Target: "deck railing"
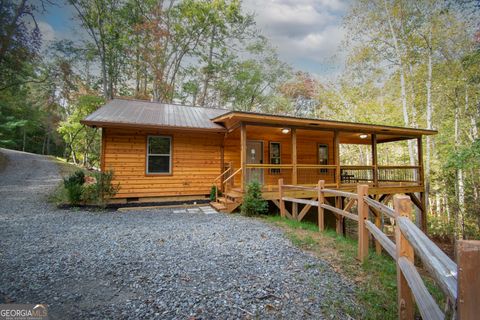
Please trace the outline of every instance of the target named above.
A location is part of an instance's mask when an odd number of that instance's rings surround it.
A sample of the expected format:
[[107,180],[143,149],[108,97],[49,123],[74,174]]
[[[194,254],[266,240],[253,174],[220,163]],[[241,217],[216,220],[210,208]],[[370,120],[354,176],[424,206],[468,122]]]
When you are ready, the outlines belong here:
[[384,184],[392,183],[421,185],[420,166],[378,166],[376,169],[375,166],[342,165],[288,164],[245,164],[245,182],[255,180],[266,186],[276,186],[279,178],[284,179],[285,183],[289,184],[314,185],[320,180],[324,180],[327,185],[334,185],[338,186],[365,183],[375,187]]
[[[325,181],[319,181],[316,187],[293,185],[284,185],[283,180],[279,178],[279,208],[282,216],[298,220],[302,220],[308,210],[313,206],[317,207],[319,231],[324,231],[324,210],[328,210],[335,214],[337,221],[337,232],[342,232],[338,227],[340,221],[346,218],[356,221],[358,225],[358,258],[362,263],[368,258],[369,246],[369,234],[373,236],[379,249],[383,248],[396,262],[397,268],[397,283],[399,319],[415,319],[415,302],[423,319],[445,319],[444,311],[440,308],[427,289],[414,263],[414,252],[418,255],[423,265],[435,280],[445,295],[448,308],[452,315],[452,319],[476,319],[480,313],[480,305],[477,300],[480,295],[480,278],[477,273],[480,268],[480,241],[458,241],[457,250],[457,257],[458,265],[454,262],[411,221],[412,204],[410,198],[405,195],[395,195],[394,200],[394,209],[369,197],[368,192],[368,185],[357,185],[357,193],[347,192],[325,188]],[[379,217],[383,214],[392,219],[395,224],[395,243],[382,230]],[[317,196],[311,199],[298,199],[285,196],[285,191],[295,189],[314,191]],[[285,201],[306,205],[298,215],[293,215],[285,208]],[[337,199],[345,198],[349,200],[344,208]],[[329,204],[326,197],[334,197],[336,205]],[[351,211],[356,205],[356,213]],[[375,217],[369,216],[371,211]]]

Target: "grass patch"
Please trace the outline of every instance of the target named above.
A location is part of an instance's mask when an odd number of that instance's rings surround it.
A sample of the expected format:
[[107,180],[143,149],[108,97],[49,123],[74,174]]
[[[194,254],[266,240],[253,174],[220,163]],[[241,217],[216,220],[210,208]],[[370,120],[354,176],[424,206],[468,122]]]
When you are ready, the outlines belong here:
[[[397,305],[396,263],[387,254],[377,255],[372,247],[368,258],[362,265],[357,259],[357,241],[337,235],[334,230],[327,230],[320,232],[315,224],[307,222],[300,222],[283,218],[279,216],[265,216],[264,220],[281,228],[294,245],[310,252],[329,263],[332,269],[356,285],[355,294],[358,303],[364,308],[359,315],[360,311],[350,310],[349,314],[359,319],[398,319]],[[443,294],[432,279],[424,275],[424,280],[432,295],[442,308],[444,299]],[[327,306],[324,311],[330,312],[331,306]]]

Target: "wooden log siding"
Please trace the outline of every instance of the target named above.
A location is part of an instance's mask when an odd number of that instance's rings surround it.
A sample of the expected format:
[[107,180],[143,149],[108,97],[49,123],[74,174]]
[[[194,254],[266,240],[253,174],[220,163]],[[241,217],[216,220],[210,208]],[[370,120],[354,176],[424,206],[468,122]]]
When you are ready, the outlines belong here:
[[[114,183],[120,183],[120,190],[114,198],[142,197],[182,196],[187,195],[209,195],[212,182],[220,174],[221,150],[220,150],[223,134],[215,133],[204,133],[200,135],[196,132],[163,130],[141,130],[104,128],[107,133],[104,142],[104,170],[114,170]],[[172,174],[146,175],[146,152],[148,135],[166,135],[172,137]]]

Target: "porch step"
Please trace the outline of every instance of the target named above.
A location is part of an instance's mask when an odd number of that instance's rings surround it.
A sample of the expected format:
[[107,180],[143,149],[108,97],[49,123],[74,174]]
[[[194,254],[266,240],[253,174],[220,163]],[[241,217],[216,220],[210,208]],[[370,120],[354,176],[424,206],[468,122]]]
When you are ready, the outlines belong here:
[[243,193],[235,191],[228,191],[225,195],[230,198],[237,199],[239,198],[243,198]]
[[224,204],[217,202],[210,202],[210,206],[211,206],[217,210],[219,211],[223,211],[227,209],[227,208]]
[[217,201],[221,203],[232,203],[235,202],[231,200],[226,197],[218,197]]

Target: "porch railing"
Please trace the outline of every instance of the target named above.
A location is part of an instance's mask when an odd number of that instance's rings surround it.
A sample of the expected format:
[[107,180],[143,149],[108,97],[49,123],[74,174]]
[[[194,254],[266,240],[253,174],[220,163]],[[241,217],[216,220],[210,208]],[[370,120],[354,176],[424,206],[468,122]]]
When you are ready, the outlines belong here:
[[390,183],[401,183],[417,185],[421,185],[420,174],[420,166],[378,166],[376,169],[375,166],[340,165],[290,164],[246,164],[246,173],[245,182],[255,180],[266,186],[276,186],[276,181],[281,178],[288,184],[314,185],[320,180],[324,180],[327,185],[336,186],[362,183],[366,183],[372,186],[377,186]]

